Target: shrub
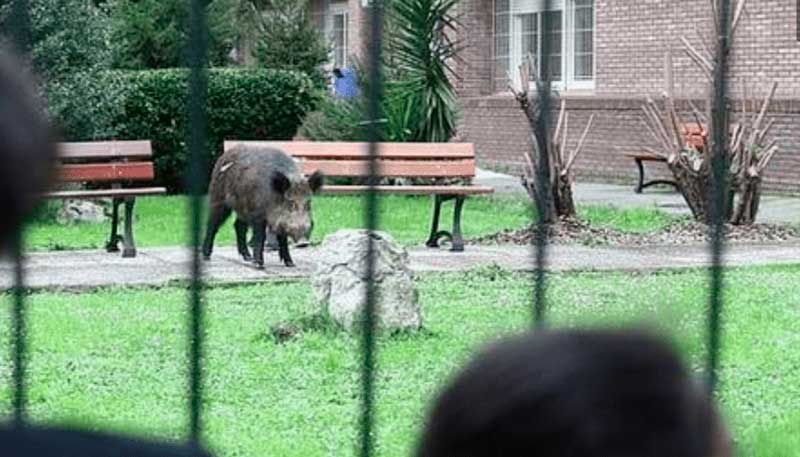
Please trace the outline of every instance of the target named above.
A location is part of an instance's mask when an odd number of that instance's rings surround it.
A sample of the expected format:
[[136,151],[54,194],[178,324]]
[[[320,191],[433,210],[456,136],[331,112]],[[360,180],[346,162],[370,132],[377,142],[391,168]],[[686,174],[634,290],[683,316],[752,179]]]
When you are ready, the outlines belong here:
[[321,67],[328,61],[330,50],[322,34],[312,21],[307,0],[268,0],[262,12],[257,43],[254,54],[259,64],[269,68],[301,71],[311,76],[312,80],[322,88],[326,85],[327,76]]
[[[32,60],[39,75],[46,81],[57,79],[64,75],[93,68],[107,68],[110,62],[109,42],[110,38],[110,29],[108,17],[105,11],[84,0],[41,0],[30,3],[30,32],[28,36],[30,40]],[[13,29],[11,10],[11,2],[0,2],[0,41],[10,38],[6,33]]]
[[325,97],[319,104],[317,110],[307,115],[300,129],[301,136],[313,141],[366,141],[366,131],[361,125],[363,117],[360,103],[343,100],[339,100],[331,97]]
[[[184,190],[182,179],[188,156],[187,143],[188,127],[186,98],[189,90],[189,71],[182,69],[167,70],[127,71],[107,71],[92,79],[79,79],[58,87],[59,96],[55,102],[57,113],[67,141],[109,139],[150,139],[153,144],[157,184],[166,186],[172,193]],[[308,77],[300,73],[266,70],[215,69],[208,72],[207,124],[208,142],[207,151],[212,158],[221,153],[223,140],[230,139],[288,140],[294,136],[303,117],[318,104],[319,95]],[[102,123],[90,117],[95,114],[103,116]]]
[[[114,68],[135,70],[169,68],[174,68],[186,63],[185,54],[189,34],[190,2],[182,0],[117,0],[110,8],[113,39],[113,60]],[[232,49],[235,38],[233,29],[228,23],[229,17],[225,14],[226,0],[207,1],[208,37],[208,60],[213,65],[222,65],[228,62],[227,54]]]
[[58,80],[47,83],[47,102],[49,113],[60,123],[61,135],[66,141],[92,141],[119,137],[123,126],[119,123],[125,119],[123,115],[125,97],[129,89],[130,79],[126,76],[126,72],[96,71],[87,71],[66,76]]

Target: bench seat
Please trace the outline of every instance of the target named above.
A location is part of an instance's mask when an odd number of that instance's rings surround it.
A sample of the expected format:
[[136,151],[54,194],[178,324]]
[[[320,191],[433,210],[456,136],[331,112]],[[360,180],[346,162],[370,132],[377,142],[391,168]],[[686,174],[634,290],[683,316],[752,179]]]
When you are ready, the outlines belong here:
[[[155,177],[151,143],[146,141],[122,141],[61,143],[57,144],[59,165],[58,167],[59,183],[82,183],[105,188],[74,190],[56,190],[42,194],[43,198],[52,199],[89,199],[112,198],[111,234],[106,246],[107,252],[118,252],[120,240],[123,244],[122,257],[135,257],[137,253],[133,233],[133,210],[136,197],[166,194],[167,189],[160,187],[128,187],[135,183],[139,185],[151,182]],[[125,223],[124,236],[118,236],[119,206],[125,203]]]
[[[474,178],[476,169],[474,145],[467,143],[377,143],[377,178],[404,178],[429,179],[434,181],[459,179],[468,180]],[[309,175],[320,170],[325,176],[362,179],[370,176],[370,143],[348,142],[311,142],[303,141],[281,142],[257,141],[234,141],[225,141],[224,147],[226,151],[239,145],[257,149],[264,148],[278,149],[293,157],[297,162],[303,174]],[[434,197],[433,214],[430,234],[426,243],[427,247],[438,247],[440,239],[450,239],[452,251],[464,251],[464,243],[461,231],[461,219],[464,202],[467,196],[492,194],[494,188],[457,183],[453,184],[428,184],[380,185],[373,187],[379,194],[430,195]],[[452,231],[438,230],[442,203],[454,199],[455,208]],[[328,194],[361,194],[370,189],[367,185],[325,185],[321,192]]]

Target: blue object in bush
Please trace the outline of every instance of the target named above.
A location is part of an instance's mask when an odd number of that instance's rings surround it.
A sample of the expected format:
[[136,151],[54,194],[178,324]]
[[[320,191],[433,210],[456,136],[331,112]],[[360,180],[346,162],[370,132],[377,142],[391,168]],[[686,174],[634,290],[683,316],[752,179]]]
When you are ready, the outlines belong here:
[[339,97],[345,99],[349,99],[357,97],[359,93],[358,85],[355,73],[352,69],[344,68],[338,69],[338,68],[333,71],[335,77],[334,86],[334,94]]

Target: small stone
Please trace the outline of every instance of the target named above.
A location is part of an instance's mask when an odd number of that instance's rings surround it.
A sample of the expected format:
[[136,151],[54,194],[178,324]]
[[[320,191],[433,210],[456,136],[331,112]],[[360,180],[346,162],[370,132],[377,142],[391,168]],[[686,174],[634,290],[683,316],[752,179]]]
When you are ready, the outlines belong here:
[[296,325],[285,323],[279,323],[271,328],[270,331],[271,334],[276,343],[282,344],[292,339],[300,333],[300,329]]
[[[319,312],[324,313],[349,331],[357,329],[363,312],[367,282],[367,242],[369,234],[366,230],[341,230],[325,238],[317,254],[317,268],[312,277],[312,285]],[[372,234],[375,257],[374,279],[376,290],[376,314],[378,327],[388,330],[418,330],[422,324],[418,295],[409,266],[409,257],[407,251],[401,247],[386,233],[376,232]]]
[[83,200],[69,199],[65,201],[57,216],[59,224],[84,223],[102,223],[108,219],[103,205],[91,201]]

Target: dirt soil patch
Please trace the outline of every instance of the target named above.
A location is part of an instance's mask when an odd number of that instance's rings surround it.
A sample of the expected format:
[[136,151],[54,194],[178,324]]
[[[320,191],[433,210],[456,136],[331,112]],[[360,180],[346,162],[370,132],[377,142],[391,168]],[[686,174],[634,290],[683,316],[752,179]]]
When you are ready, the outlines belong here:
[[[559,244],[603,245],[618,246],[673,245],[699,244],[708,243],[710,239],[708,226],[692,221],[678,221],[662,230],[643,233],[622,232],[614,229],[593,227],[584,221],[566,220],[549,227],[549,242]],[[725,226],[725,240],[729,243],[767,243],[800,242],[800,228],[788,225],[766,224],[756,224],[751,226]],[[504,244],[531,245],[535,238],[535,225],[524,229],[507,230],[491,235],[471,240],[470,244],[483,245]]]

